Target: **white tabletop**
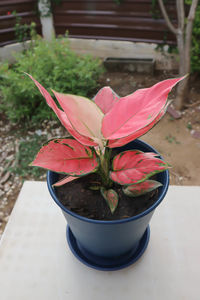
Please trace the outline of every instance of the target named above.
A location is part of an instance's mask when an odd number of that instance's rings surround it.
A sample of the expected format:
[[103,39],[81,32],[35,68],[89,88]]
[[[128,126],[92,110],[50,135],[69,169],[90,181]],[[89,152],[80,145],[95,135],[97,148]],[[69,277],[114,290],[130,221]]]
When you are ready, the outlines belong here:
[[200,300],[200,187],[171,186],[165,199],[157,209],[151,221],[151,234],[149,246],[140,260],[133,265],[123,270],[110,272],[98,271],[87,267],[77,260],[70,251],[65,238],[66,222],[60,210],[52,200],[47,190],[46,183],[42,182],[25,182],[0,243],[0,300],[108,300]]

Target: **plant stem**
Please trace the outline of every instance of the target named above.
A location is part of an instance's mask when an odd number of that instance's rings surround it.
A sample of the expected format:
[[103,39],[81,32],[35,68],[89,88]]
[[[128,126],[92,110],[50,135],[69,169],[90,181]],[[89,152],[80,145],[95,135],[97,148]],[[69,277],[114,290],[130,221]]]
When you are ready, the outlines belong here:
[[112,186],[112,182],[110,178],[109,177],[110,165],[111,149],[106,147],[104,154],[100,149],[100,156],[99,154],[100,161],[99,174],[101,177],[103,186],[107,187],[108,188]]

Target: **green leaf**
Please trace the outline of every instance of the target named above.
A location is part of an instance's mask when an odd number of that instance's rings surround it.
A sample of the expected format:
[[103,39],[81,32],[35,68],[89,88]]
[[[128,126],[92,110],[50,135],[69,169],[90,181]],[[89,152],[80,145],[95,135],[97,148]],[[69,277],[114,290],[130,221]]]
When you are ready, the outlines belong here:
[[147,180],[145,181],[140,183],[127,186],[123,188],[123,191],[127,196],[132,197],[137,197],[145,194],[152,191],[157,188],[163,185],[159,182],[154,180]]
[[112,214],[113,214],[117,207],[118,203],[118,194],[112,189],[107,190],[103,187],[101,187],[101,193],[104,198],[106,201],[110,209]]
[[89,189],[92,190],[96,191],[100,190],[100,186],[96,185],[92,186],[90,186]]

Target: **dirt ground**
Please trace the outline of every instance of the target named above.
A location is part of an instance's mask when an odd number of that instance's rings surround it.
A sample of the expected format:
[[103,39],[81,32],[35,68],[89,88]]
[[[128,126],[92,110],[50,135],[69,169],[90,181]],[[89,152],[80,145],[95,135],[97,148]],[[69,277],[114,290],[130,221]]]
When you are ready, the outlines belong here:
[[[149,143],[158,150],[165,160],[172,165],[170,172],[170,181],[172,185],[200,185],[200,95],[200,80],[196,78],[191,84],[190,94],[187,108],[182,112],[179,119],[175,119],[171,114],[167,113],[161,121],[149,132],[140,138]],[[10,157],[10,161],[15,161],[18,150],[16,136],[17,128],[12,126],[1,114],[0,127],[0,215],[0,238],[4,229],[17,197],[22,185],[22,180],[20,177],[7,172],[8,164],[7,158]],[[106,72],[99,82],[101,86],[110,85],[115,92],[121,96],[127,95],[139,88],[149,87],[159,81],[167,78],[171,78],[177,76],[174,74],[161,74],[153,76],[148,75],[113,72]],[[46,130],[49,136],[58,137],[58,133],[63,131],[62,127],[51,129],[51,121]],[[44,127],[38,129],[44,130]],[[29,181],[33,178],[27,178]]]

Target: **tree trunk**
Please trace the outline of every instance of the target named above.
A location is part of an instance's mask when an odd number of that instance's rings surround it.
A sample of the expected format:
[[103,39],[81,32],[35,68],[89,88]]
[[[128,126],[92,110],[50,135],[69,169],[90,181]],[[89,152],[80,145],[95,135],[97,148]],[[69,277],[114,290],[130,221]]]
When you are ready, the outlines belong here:
[[[184,0],[176,0],[177,13],[178,19],[178,29],[173,25],[170,20],[163,2],[163,0],[158,0],[162,13],[167,25],[171,32],[172,32],[176,35],[178,51],[179,51],[179,75],[182,76],[190,73],[191,45],[193,24],[198,3],[198,0],[193,0],[190,9],[186,24],[185,26],[185,21]],[[179,110],[183,109],[185,103],[188,96],[189,86],[189,75],[183,81],[178,84],[177,93],[175,103],[175,107]]]
[[176,98],[174,103],[177,110],[182,110],[184,108],[184,104],[188,101],[186,101],[189,93],[189,76],[187,76],[184,80],[180,82],[177,88],[176,93]]
[[185,75],[185,70],[186,72],[185,67],[186,67],[185,60],[185,47],[184,36],[184,32],[180,30],[178,30],[178,32],[176,36],[177,41],[177,45],[179,54],[179,75],[181,76]]
[[[180,30],[178,30],[178,32],[176,36],[177,40],[177,44],[179,55],[179,76],[183,76],[189,73],[188,64],[187,62],[187,65],[185,59],[186,55],[185,46],[184,35],[184,31]],[[177,87],[176,94],[176,98],[174,102],[175,107],[178,111],[179,110],[183,109],[188,93],[188,85],[189,81],[188,80],[188,75],[187,78],[180,82]],[[190,60],[190,55],[189,58]]]

